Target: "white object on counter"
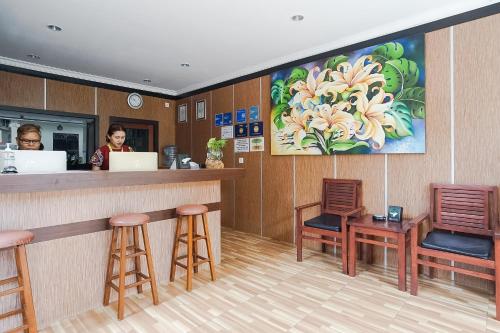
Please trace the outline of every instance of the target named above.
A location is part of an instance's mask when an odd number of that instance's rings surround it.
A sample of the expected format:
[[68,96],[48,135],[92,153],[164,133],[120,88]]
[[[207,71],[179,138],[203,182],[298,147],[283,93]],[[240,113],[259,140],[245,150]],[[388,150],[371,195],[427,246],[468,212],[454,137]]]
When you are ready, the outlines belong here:
[[122,171],[154,171],[158,170],[158,153],[154,152],[109,152],[109,171],[113,172]]
[[[66,155],[66,151],[48,151],[26,150],[14,150],[9,153],[13,153],[15,157],[15,166],[18,173],[29,173],[33,174],[40,173],[51,173],[64,172],[67,170]],[[2,157],[0,160],[0,170],[2,170],[4,166],[5,161]]]

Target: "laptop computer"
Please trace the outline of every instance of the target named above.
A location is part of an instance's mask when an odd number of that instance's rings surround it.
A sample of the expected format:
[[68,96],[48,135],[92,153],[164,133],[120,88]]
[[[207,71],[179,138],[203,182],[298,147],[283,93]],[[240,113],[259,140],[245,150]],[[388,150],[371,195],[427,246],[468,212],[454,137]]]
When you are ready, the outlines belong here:
[[[15,154],[15,165],[18,173],[30,173],[34,174],[39,173],[51,173],[64,172],[67,170],[66,153],[65,151],[48,151],[26,150],[15,150],[11,151]],[[4,162],[3,154],[0,154],[0,171],[3,170]],[[3,150],[2,153],[6,153]]]
[[158,152],[110,152],[109,157],[109,172],[126,171],[154,171],[158,170]]

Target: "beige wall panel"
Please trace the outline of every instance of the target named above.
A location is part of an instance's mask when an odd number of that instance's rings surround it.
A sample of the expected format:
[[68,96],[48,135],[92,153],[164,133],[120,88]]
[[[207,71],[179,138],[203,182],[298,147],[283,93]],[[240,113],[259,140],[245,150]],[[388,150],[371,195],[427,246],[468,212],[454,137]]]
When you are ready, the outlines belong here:
[[[99,117],[100,137],[100,145],[105,144],[105,137],[109,123],[109,116],[158,121],[159,133],[159,142],[160,162],[162,154],[161,152],[163,147],[168,144],[174,144],[175,132],[175,128],[174,119],[175,115],[174,108],[175,103],[171,100],[163,99],[147,96],[143,96],[143,106],[137,110],[130,108],[127,103],[127,97],[129,93],[98,88],[97,95],[97,108]],[[169,103],[170,107],[165,107],[165,102]]]
[[[192,128],[192,149],[191,156],[194,162],[200,163],[204,163],[206,159],[207,147],[206,145],[211,136],[212,124],[211,101],[211,92],[205,93],[193,96]],[[206,119],[196,120],[196,103],[201,100],[205,100],[206,115]]]
[[[236,197],[235,210],[235,229],[258,234],[262,233],[261,222],[261,174],[262,152],[253,152],[251,153],[243,153],[235,154],[235,161],[240,157],[244,157],[244,164],[235,163],[237,167],[244,167],[246,170],[245,177],[236,179],[235,199]],[[251,105],[260,105],[260,78],[255,79],[236,84],[234,87],[234,109],[244,108],[248,110]],[[234,121],[234,113],[233,115],[233,123]]]
[[[229,112],[233,112],[233,85],[220,88],[212,91],[212,106],[211,110],[212,118],[211,124],[212,128],[212,137],[220,138],[221,134],[221,128],[214,125],[215,114]],[[234,227],[235,219],[235,180],[227,180],[225,181],[221,181],[221,225],[227,227]],[[223,161],[226,167],[234,167],[234,145],[233,140],[228,140],[224,149],[224,154]]]
[[[184,153],[191,154],[191,124],[192,126],[191,115],[192,111],[191,104],[191,97],[187,98],[176,101],[176,110],[175,125],[176,129],[175,134],[175,143],[178,149],[178,153]],[[178,123],[178,114],[179,106],[184,104],[188,105],[187,106],[187,122],[183,123]]]
[[[455,184],[482,184],[500,186],[500,148],[498,144],[500,117],[498,110],[500,103],[500,87],[498,83],[498,72],[491,65],[497,63],[500,52],[500,41],[497,34],[500,29],[500,14],[458,25],[454,29],[454,38],[455,116]],[[494,290],[494,283],[457,274],[456,279],[458,284],[485,289]]]
[[[410,218],[429,211],[430,194],[429,184],[433,182],[450,182],[451,172],[450,105],[450,29],[448,28],[426,34],[425,56],[426,76],[426,154],[388,154],[387,182],[388,186],[388,204],[404,207],[404,216]],[[396,250],[388,250],[387,264],[392,267],[397,265]],[[438,276],[449,278],[449,273],[445,271],[440,271]]]
[[293,195],[294,191],[293,184],[293,156],[271,156],[270,143],[270,129],[269,122],[271,109],[270,88],[271,84],[270,76],[265,76],[261,78],[262,97],[261,114],[261,119],[264,123],[265,150],[263,154],[262,173],[263,178],[262,182],[263,226],[263,236],[270,237],[282,241],[293,243],[294,239],[294,218]]
[[47,80],[47,109],[49,110],[80,113],[89,114],[95,114],[95,88],[93,87],[83,85],[75,84],[52,80]]
[[23,107],[40,109],[44,109],[44,79],[36,77],[0,71],[0,105],[5,105]]
[[[323,178],[334,178],[334,156],[295,156],[295,206],[321,201],[322,197],[322,182]],[[319,206],[307,209],[303,213],[303,219],[306,220],[320,214]],[[321,244],[317,242],[312,242],[304,240],[303,243],[304,247],[315,249],[321,249]]]

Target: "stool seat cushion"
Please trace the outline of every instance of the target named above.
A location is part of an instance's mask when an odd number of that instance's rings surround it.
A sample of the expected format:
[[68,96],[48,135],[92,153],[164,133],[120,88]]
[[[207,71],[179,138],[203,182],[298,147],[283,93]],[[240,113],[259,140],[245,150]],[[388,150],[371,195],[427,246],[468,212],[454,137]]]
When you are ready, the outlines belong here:
[[197,215],[202,214],[208,212],[208,207],[204,205],[192,204],[187,204],[189,205],[184,205],[177,207],[176,211],[178,215]]
[[109,224],[112,226],[121,227],[136,226],[145,224],[149,222],[150,220],[149,216],[145,214],[135,213],[127,213],[129,214],[125,214],[114,216],[110,219]]
[[5,230],[0,232],[0,248],[7,248],[15,246],[27,244],[31,242],[34,237],[33,233],[29,231],[19,230]]
[[493,242],[492,242],[491,238],[485,238],[477,236],[457,233],[453,234],[448,232],[438,231],[433,231],[428,233],[426,238],[422,242],[422,247],[435,250],[439,250],[463,255],[485,259],[490,259],[492,255]]
[[339,232],[341,231],[341,217],[337,215],[326,214],[322,214],[322,215],[315,217],[304,222],[304,226],[321,229]]

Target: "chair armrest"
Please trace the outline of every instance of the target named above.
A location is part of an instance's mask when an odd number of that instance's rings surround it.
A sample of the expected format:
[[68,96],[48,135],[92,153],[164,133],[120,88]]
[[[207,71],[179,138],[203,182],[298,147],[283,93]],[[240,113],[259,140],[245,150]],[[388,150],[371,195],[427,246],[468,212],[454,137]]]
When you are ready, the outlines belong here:
[[412,219],[409,223],[412,229],[415,228],[419,228],[417,227],[425,221],[425,220],[429,218],[429,214],[428,213],[424,213]]
[[321,205],[321,200],[320,202],[316,202],[302,205],[294,208],[298,212],[304,209],[316,206]]
[[364,209],[363,205],[362,207],[359,207],[350,211],[333,211],[329,210],[328,213],[331,214],[338,215],[342,217],[349,217],[355,214],[362,212]]
[[500,240],[500,220],[498,220],[495,226],[494,234],[495,238],[495,240]]

